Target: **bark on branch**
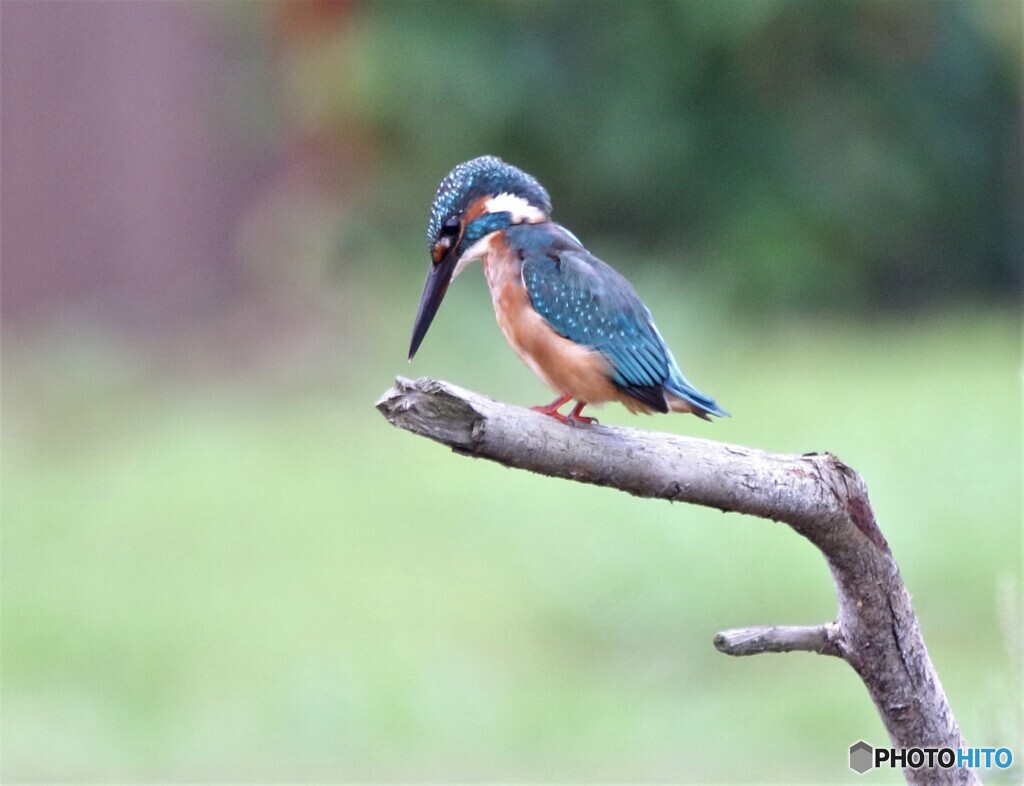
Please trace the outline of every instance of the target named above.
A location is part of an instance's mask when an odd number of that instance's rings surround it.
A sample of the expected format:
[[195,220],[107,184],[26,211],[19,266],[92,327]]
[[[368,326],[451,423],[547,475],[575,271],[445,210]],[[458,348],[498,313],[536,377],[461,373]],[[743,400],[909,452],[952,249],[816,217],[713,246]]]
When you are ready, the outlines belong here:
[[[925,647],[911,602],[890,549],[877,524],[861,476],[830,454],[782,455],[690,437],[605,426],[572,427],[526,409],[502,403],[430,377],[412,381],[400,377],[376,405],[391,424],[449,446],[457,452],[541,474],[620,489],[634,495],[696,504],[783,522],[811,541],[822,553],[831,570],[838,602],[837,621],[812,628],[771,627],[730,630],[716,635],[715,646],[726,654],[738,655],[805,650],[844,658],[862,679],[896,748],[967,747]],[[913,784],[980,783],[973,770],[905,769],[906,780]]]
[[732,629],[718,633],[714,639],[714,645],[721,652],[735,656],[753,655],[768,652],[781,653],[795,651],[815,652],[821,654],[843,657],[838,623],[833,622],[817,626],[808,627],[780,626],[763,626],[748,628]]

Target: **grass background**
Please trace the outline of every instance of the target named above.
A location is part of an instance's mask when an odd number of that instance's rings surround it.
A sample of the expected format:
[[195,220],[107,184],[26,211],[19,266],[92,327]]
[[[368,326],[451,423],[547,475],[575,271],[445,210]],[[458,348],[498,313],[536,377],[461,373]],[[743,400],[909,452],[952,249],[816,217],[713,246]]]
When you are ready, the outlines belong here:
[[[355,313],[367,329],[318,373],[257,378],[251,372],[186,377],[156,371],[130,346],[62,327],[47,343],[5,349],[3,485],[3,780],[567,781],[844,782],[858,779],[846,766],[846,748],[857,739],[883,744],[885,731],[854,672],[839,661],[802,654],[734,660],[715,653],[710,640],[719,628],[768,623],[812,624],[833,618],[835,602],[826,566],[812,546],[781,525],[542,478],[463,458],[389,427],[371,406],[396,373],[436,375],[526,406],[548,395],[503,345],[476,274],[461,278],[412,369],[403,363],[406,328],[370,299]],[[684,417],[635,418],[612,407],[599,413],[606,422],[693,434],[780,451],[832,451],[865,475],[878,518],[913,597],[927,644],[967,739],[974,744],[1020,747],[1020,332],[1016,314],[979,309],[904,320],[743,323],[696,306],[653,299],[652,307],[688,375],[735,414],[710,426]],[[708,336],[691,346],[673,336]]]

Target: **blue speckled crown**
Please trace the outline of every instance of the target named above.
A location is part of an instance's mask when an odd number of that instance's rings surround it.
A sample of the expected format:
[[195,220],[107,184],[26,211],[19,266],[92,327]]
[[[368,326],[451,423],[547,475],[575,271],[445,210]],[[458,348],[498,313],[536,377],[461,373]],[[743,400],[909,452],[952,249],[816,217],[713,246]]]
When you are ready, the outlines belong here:
[[521,197],[547,214],[551,213],[550,197],[542,185],[533,177],[493,156],[482,156],[460,164],[450,171],[441,183],[433,202],[427,232],[428,248],[435,244],[442,224],[450,216],[459,214],[475,199],[485,195],[497,196],[502,193],[510,193]]

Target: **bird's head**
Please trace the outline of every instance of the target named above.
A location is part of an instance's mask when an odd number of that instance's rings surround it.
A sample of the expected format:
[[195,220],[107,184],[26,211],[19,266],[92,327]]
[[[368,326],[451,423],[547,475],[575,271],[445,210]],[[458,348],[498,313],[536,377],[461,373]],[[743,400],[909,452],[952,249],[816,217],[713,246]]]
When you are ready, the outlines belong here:
[[550,198],[542,185],[533,177],[493,156],[483,156],[458,165],[442,181],[432,204],[427,233],[431,261],[414,325],[409,354],[410,361],[414,356],[436,313],[450,282],[467,263],[484,255],[491,234],[519,223],[538,223],[548,220],[551,210]]

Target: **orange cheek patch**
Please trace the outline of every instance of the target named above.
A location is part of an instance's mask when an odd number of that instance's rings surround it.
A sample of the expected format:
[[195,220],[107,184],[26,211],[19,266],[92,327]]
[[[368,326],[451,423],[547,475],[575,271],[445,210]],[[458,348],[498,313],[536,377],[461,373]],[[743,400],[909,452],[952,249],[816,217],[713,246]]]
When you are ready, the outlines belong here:
[[434,246],[431,252],[431,256],[434,264],[439,264],[444,257],[450,247],[451,243],[448,239],[445,238],[438,241]]
[[465,226],[486,213],[486,203],[490,197],[484,196],[472,202],[465,212],[465,218],[463,224]]

